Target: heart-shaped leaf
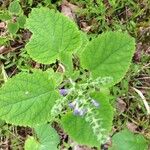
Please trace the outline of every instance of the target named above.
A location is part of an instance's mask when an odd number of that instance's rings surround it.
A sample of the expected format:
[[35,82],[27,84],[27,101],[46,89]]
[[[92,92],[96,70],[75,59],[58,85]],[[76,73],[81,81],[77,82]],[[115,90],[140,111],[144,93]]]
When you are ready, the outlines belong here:
[[112,147],[108,150],[148,150],[148,143],[146,139],[141,135],[136,135],[131,132],[127,130],[124,130],[114,135],[112,139]]
[[25,150],[58,150],[58,148],[57,148],[60,141],[59,137],[57,133],[54,128],[53,128],[48,124],[42,124],[44,125],[37,126],[34,128],[37,135],[38,141],[36,138],[32,137],[28,137],[28,138],[25,143]]
[[104,77],[108,76],[113,77],[113,83],[111,84],[115,84],[117,83],[123,78],[129,67],[132,57],[134,53],[135,47],[135,42],[134,38],[130,37],[128,34],[119,32],[106,32],[101,35],[90,42],[89,43],[84,50],[81,57],[81,64],[82,66],[90,71],[93,77],[97,78],[98,77]]
[[57,148],[60,141],[59,137],[55,129],[53,128],[48,124],[46,124],[39,126],[35,127],[35,131],[39,140],[40,144],[40,150],[49,150],[47,149],[52,150],[58,150],[58,148]]
[[57,99],[58,97],[58,93],[55,89],[55,83],[53,79],[49,76],[48,72],[36,71],[31,74],[27,73],[20,73],[14,77],[8,80],[2,88],[1,87],[0,94],[0,118],[6,121],[6,122],[18,125],[26,125],[31,126],[35,124],[37,124],[46,123],[50,118],[50,112],[53,105]]
[[81,46],[81,41],[80,32],[74,22],[73,22],[66,17],[60,13],[53,10],[48,10],[50,9],[46,8],[40,7],[42,8],[33,8],[31,13],[26,21],[26,28],[30,30],[32,32],[32,36],[29,42],[26,46],[27,51],[32,58],[37,61],[44,64],[48,64],[52,63],[56,61],[56,59],[60,59],[61,52],[74,52],[72,51],[76,49]]

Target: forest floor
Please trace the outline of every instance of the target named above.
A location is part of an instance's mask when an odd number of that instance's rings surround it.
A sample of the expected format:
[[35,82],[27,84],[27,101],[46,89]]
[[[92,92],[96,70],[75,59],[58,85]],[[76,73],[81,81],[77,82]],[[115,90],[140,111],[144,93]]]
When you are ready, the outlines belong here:
[[[128,33],[136,39],[136,51],[133,58],[130,68],[125,77],[121,82],[111,89],[113,97],[112,105],[116,108],[114,121],[114,125],[113,129],[112,134],[123,129],[127,128],[131,131],[135,133],[139,133],[143,135],[146,139],[150,140],[150,117],[149,110],[146,109],[145,105],[145,101],[150,106],[150,0],[123,0],[114,1],[104,0],[102,3],[95,0],[84,0],[86,1],[78,0],[64,0],[62,1],[52,0],[51,3],[47,0],[19,0],[25,15],[27,16],[33,7],[37,7],[41,5],[58,10],[76,22],[81,30],[87,33],[89,39],[98,35],[106,31],[113,30],[127,31]],[[28,57],[28,55],[22,51],[26,43],[30,37],[30,32],[24,29],[19,29],[15,35],[11,35],[8,30],[7,23],[0,18],[0,31],[1,37],[5,35],[5,40],[0,41],[0,84],[2,85],[6,80],[22,70],[30,70],[30,68],[38,68],[42,65],[36,63]],[[32,129],[29,128],[13,126],[2,121],[0,121],[0,149],[22,149],[24,142],[28,135],[32,135]],[[62,147],[69,149],[71,141],[67,137],[64,133],[61,133]],[[0,1],[1,5],[1,9],[0,11],[7,10],[11,0]],[[90,148],[84,147],[78,147],[78,149],[83,150],[87,150]],[[106,145],[104,149],[108,149]]]

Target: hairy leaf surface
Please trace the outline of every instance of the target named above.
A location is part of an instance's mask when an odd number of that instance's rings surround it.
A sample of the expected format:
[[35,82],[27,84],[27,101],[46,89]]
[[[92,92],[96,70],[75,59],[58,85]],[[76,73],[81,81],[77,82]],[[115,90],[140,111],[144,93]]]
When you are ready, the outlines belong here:
[[90,71],[93,77],[104,77],[109,76],[113,77],[113,84],[115,84],[119,82],[124,76],[128,69],[135,49],[135,43],[134,39],[125,33],[117,32],[107,32],[105,33],[104,33],[97,38],[90,42],[84,50],[81,57],[81,64],[82,66]]
[[5,85],[1,88],[0,93],[0,118],[6,121],[6,122],[18,125],[26,125],[31,126],[35,124],[39,124],[47,122],[50,118],[50,112],[53,105],[55,101],[58,97],[58,94],[56,90],[55,92],[55,83],[51,77],[49,76],[48,72],[36,71],[31,74],[27,73],[20,73],[14,77],[8,80]]
[[55,129],[53,128],[48,124],[43,124],[45,125],[37,126],[35,129],[35,131],[40,142],[40,150],[58,150],[58,148],[57,148],[60,141],[59,137]]
[[21,5],[20,5],[18,0],[15,0],[11,2],[8,8],[9,12],[16,15],[19,15],[22,11]]
[[108,150],[148,150],[148,143],[146,139],[141,135],[135,135],[131,132],[127,130],[124,130],[114,135],[112,139],[112,147]]
[[81,45],[81,41],[80,32],[74,22],[73,22],[68,18],[64,16],[60,13],[58,12],[54,12],[54,10],[50,10],[47,8],[40,7],[42,8],[33,8],[31,13],[28,18],[26,22],[26,28],[30,30],[32,32],[32,36],[29,42],[26,46],[27,51],[32,58],[37,61],[44,64],[47,64],[55,62],[55,60],[60,58],[61,52],[71,52],[76,49]]
[[[63,128],[68,135],[74,140],[80,144],[85,145],[92,146],[90,147],[95,146],[99,147],[100,146],[100,142],[98,142],[96,137],[93,132],[91,126],[85,121],[83,117],[73,115],[73,113],[67,113],[62,119],[62,124]],[[102,128],[107,130],[105,132],[106,136],[110,131],[112,126],[113,115],[113,111],[111,106],[107,98],[104,94],[100,93],[101,94],[97,93],[92,96],[92,97],[100,103],[100,106],[97,111],[98,111],[98,117],[102,119],[101,124],[102,122]]]
[[37,139],[33,137],[28,137],[28,138],[25,143],[25,150],[58,150],[58,148],[57,147],[60,141],[59,137],[57,133],[54,128],[53,129],[50,125],[46,124],[45,124],[35,127],[35,131],[37,135]]

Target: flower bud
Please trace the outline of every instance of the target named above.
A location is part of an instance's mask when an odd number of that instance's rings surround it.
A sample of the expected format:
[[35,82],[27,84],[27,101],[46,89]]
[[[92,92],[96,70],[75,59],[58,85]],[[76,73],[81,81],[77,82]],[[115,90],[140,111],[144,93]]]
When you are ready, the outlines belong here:
[[60,89],[59,91],[61,95],[66,96],[68,94],[69,90],[67,89]]
[[99,107],[99,104],[96,100],[92,99],[91,101],[92,103],[95,107]]

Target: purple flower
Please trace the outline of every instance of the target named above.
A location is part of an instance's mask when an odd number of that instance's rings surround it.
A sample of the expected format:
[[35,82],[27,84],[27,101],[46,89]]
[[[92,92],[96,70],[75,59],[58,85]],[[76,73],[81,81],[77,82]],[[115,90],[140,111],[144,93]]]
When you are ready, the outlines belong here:
[[80,112],[81,113],[78,115],[83,116],[86,114],[87,110],[85,109],[81,109]]
[[74,115],[83,116],[86,114],[87,111],[88,110],[82,107],[81,108],[79,103],[81,102],[77,99],[72,102],[67,105],[73,110],[73,113]]
[[87,110],[85,109],[78,108],[74,108],[74,110],[73,114],[75,115],[84,116],[86,114]]
[[74,102],[69,103],[68,106],[72,109],[74,109],[76,104],[75,100]]
[[75,108],[73,113],[75,114],[73,115],[80,115],[80,110],[77,108]]
[[99,107],[100,104],[95,100],[93,99],[91,100],[92,104],[96,107]]
[[66,96],[68,94],[69,90],[67,89],[61,89],[59,90],[61,95]]

